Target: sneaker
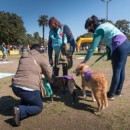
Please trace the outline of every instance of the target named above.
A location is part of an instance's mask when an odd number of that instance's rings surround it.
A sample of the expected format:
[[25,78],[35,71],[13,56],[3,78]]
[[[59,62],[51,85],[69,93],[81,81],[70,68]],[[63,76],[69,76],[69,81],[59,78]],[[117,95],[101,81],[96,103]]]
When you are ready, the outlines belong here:
[[115,96],[121,97],[123,95],[119,94],[115,94]]
[[21,122],[20,121],[20,111],[18,107],[14,107],[13,109],[14,119],[13,117],[14,121],[14,122],[16,126],[20,126]]
[[114,97],[108,97],[108,99],[113,101],[114,99]]
[[107,96],[109,100],[114,100],[114,96],[110,96],[108,92],[107,95]]

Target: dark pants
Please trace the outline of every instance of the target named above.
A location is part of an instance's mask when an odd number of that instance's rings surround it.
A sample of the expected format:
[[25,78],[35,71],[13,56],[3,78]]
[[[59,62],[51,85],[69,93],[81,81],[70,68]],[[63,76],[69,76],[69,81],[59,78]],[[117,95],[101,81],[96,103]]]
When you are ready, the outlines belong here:
[[[63,76],[68,75],[68,68],[66,63],[62,64],[62,66]],[[56,66],[54,66],[53,69],[53,73],[55,76],[59,76],[59,70],[61,69]]]
[[121,93],[123,86],[125,78],[125,70],[126,62],[128,54],[129,52],[130,54],[130,44],[128,40],[127,40],[116,49],[114,51],[112,55],[112,64],[113,74],[111,84],[110,89],[108,93],[109,96],[114,96],[116,93],[117,95],[121,94]]
[[27,91],[20,88],[14,87],[13,85],[12,89],[15,95],[21,98],[21,102],[19,106],[18,106],[20,110],[20,119],[22,119],[32,116],[39,114],[42,110],[43,108],[43,103],[40,95],[40,91],[39,90],[31,91]]

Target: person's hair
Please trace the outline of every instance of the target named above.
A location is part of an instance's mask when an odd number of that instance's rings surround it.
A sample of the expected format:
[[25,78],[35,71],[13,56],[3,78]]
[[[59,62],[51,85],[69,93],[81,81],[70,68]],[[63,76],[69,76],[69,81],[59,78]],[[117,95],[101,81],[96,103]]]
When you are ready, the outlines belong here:
[[49,26],[54,24],[55,26],[61,28],[61,24],[55,17],[51,17],[49,20]]
[[94,28],[95,30],[100,23],[104,23],[105,21],[105,19],[100,19],[99,21],[98,17],[97,17],[94,15],[93,15],[87,19],[85,23],[85,29],[87,29],[89,25],[90,26],[92,23],[94,26]]
[[42,45],[40,45],[36,43],[37,44],[33,44],[30,48],[30,50],[35,50],[39,52],[39,53],[43,53],[44,51],[42,47],[40,46]]

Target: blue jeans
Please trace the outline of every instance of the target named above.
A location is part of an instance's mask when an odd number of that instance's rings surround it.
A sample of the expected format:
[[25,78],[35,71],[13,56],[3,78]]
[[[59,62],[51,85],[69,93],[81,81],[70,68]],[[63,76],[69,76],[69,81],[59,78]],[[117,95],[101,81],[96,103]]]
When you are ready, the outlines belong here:
[[123,86],[125,78],[125,69],[127,58],[129,52],[130,54],[130,44],[128,40],[125,41],[125,42],[121,44],[118,48],[115,49],[112,55],[112,64],[113,74],[111,83],[110,88],[108,93],[108,97],[109,95],[110,97],[116,95],[114,94],[118,95],[121,94],[121,93]]
[[43,108],[43,103],[40,95],[40,91],[39,90],[31,91],[27,91],[17,87],[13,86],[12,89],[15,95],[21,98],[21,102],[19,106],[18,106],[20,110],[20,119],[22,119],[32,116],[39,114],[42,110]]

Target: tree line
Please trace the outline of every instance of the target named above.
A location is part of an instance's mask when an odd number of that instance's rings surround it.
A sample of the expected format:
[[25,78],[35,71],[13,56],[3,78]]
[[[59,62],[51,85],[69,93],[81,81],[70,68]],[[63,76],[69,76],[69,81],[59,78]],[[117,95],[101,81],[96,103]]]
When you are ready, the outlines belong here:
[[[21,45],[25,45],[29,44],[29,45],[33,43],[39,43],[44,46],[45,45],[47,45],[47,41],[45,39],[44,35],[45,31],[45,27],[48,26],[48,22],[49,20],[47,15],[43,15],[39,16],[38,20],[37,21],[39,26],[42,27],[43,37],[41,38],[38,32],[34,32],[32,36],[32,34],[27,34],[26,32],[26,28],[24,27],[24,23],[21,17],[13,13],[6,12],[2,11],[0,11],[0,44],[4,43],[6,44]],[[122,20],[117,20],[116,23],[113,23],[110,19],[109,21],[122,31],[128,38],[130,41],[130,25],[129,27],[130,22],[124,19]],[[77,39],[81,37],[91,37],[93,36],[89,33],[85,34],[84,34],[78,37]]]
[[10,45],[21,45],[25,46],[29,44],[29,45],[33,43],[38,43],[42,45],[46,45],[47,43],[47,42],[44,38],[44,31],[45,26],[48,26],[48,16],[44,15],[40,16],[38,20],[38,24],[43,27],[43,38],[41,38],[38,32],[34,32],[32,36],[32,34],[25,33],[27,32],[25,27],[24,24],[24,23],[21,17],[13,13],[6,12],[2,11],[0,11],[0,33],[1,31],[0,36],[0,46],[3,42],[4,43],[7,45],[9,44]]

